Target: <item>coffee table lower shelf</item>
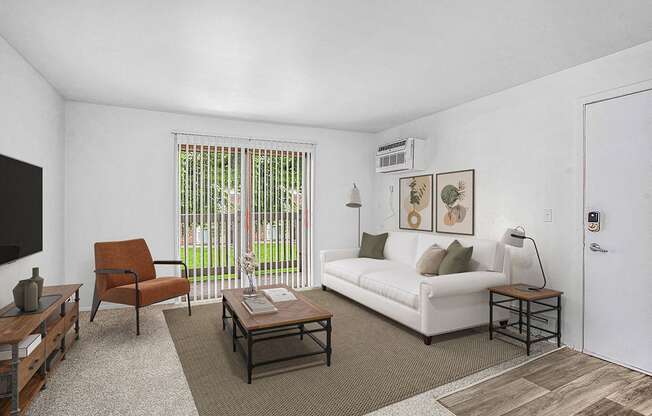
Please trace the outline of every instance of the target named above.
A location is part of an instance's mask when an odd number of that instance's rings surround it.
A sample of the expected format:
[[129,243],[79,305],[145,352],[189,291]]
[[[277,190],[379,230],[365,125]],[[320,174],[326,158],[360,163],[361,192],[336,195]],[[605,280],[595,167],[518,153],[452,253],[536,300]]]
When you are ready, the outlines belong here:
[[[331,342],[332,326],[331,319],[307,320],[300,323],[288,325],[287,324],[256,330],[248,330],[243,326],[227,300],[223,298],[222,305],[222,320],[223,330],[228,330],[232,336],[233,353],[238,351],[239,339],[246,339],[246,345],[240,348],[247,366],[247,383],[252,384],[252,373],[254,368],[276,363],[312,356],[326,354],[326,364],[329,368],[331,364],[332,347]],[[253,354],[253,345],[262,342],[298,336],[302,341],[306,335],[320,347],[320,351],[298,354],[254,363]],[[326,332],[326,339],[325,343],[314,335],[321,332]],[[309,324],[316,324],[317,328],[309,329],[305,327]],[[227,325],[227,320],[231,320],[231,326]],[[239,329],[241,335],[237,334]]]

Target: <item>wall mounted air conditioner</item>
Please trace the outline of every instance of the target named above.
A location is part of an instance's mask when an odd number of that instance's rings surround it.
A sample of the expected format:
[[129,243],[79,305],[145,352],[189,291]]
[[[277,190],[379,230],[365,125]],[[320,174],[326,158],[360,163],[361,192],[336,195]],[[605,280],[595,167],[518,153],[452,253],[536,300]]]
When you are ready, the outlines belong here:
[[425,169],[425,140],[416,138],[406,138],[378,146],[376,156],[376,173],[391,173],[402,172]]

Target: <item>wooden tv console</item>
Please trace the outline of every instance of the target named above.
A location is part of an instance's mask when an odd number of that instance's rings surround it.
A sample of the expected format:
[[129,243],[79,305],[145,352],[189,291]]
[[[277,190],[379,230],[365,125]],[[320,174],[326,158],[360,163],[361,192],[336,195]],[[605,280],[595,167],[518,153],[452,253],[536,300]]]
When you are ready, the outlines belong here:
[[[12,317],[0,318],[0,344],[12,344],[13,359],[0,362],[0,394],[0,416],[24,414],[29,405],[41,389],[45,388],[48,378],[48,373],[55,370],[58,364],[65,359],[66,352],[79,337],[79,289],[82,284],[68,284],[70,285],[46,286],[43,290],[43,295],[62,295],[59,299],[42,312]],[[40,333],[42,337],[40,345],[27,357],[18,359],[18,343],[31,333]],[[15,305],[11,304],[0,309],[0,315]],[[68,332],[74,327],[75,333],[68,336]]]

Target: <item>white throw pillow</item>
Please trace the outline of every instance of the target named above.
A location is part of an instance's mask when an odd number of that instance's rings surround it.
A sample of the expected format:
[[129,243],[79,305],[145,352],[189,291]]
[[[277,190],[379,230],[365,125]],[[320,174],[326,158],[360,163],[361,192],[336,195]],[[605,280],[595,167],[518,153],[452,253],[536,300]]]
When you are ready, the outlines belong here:
[[416,269],[419,274],[424,275],[438,275],[439,266],[446,255],[446,250],[440,247],[436,243],[426,250],[421,256],[416,265]]

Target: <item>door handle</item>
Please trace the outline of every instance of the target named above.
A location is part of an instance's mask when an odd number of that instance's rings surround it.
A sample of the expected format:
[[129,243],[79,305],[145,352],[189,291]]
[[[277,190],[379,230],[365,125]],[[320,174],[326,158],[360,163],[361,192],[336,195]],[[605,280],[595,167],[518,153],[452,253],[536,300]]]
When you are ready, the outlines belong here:
[[597,243],[590,243],[589,248],[592,251],[596,252],[600,252],[604,253],[608,252],[608,250],[601,248],[601,246]]

